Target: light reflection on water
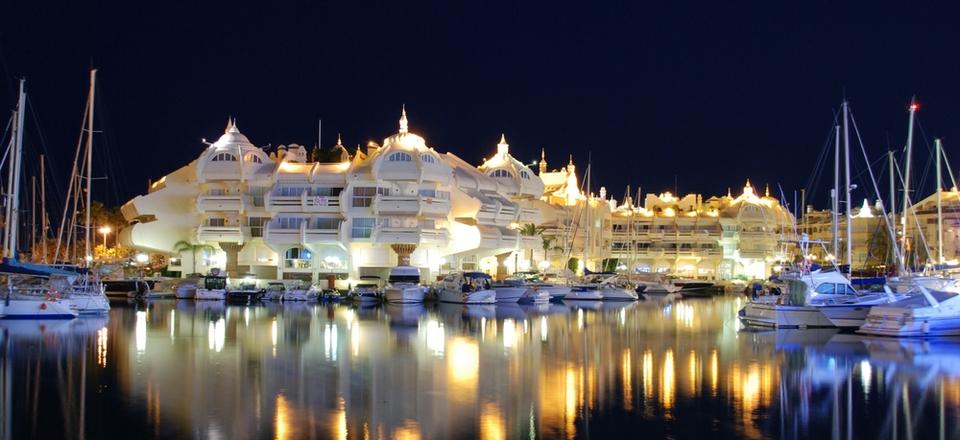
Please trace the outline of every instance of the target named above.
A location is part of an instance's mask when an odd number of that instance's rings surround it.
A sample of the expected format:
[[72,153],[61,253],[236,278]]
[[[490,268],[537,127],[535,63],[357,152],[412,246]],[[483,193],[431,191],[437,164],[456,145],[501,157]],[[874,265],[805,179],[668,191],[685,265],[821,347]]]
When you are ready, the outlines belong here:
[[398,305],[358,308],[303,304],[227,307],[222,304],[162,301],[139,305],[115,304],[110,317],[53,322],[1,321],[0,374],[3,438],[136,436],[158,438],[463,438],[571,438],[640,432],[653,437],[881,438],[885,437],[950,438],[960,436],[960,343],[953,341],[904,341],[866,338],[829,331],[743,332],[736,320],[737,299],[723,298],[659,304],[653,302],[527,306]]

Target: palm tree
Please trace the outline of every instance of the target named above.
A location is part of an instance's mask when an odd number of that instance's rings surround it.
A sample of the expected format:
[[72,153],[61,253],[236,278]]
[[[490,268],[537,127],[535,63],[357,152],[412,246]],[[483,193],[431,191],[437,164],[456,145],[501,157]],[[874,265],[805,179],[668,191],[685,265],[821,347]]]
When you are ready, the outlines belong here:
[[[542,236],[542,233],[547,229],[543,226],[538,226],[532,223],[527,223],[529,224],[525,224],[519,228],[519,233],[524,236]],[[530,249],[529,259],[532,265],[533,259],[533,249]]]
[[545,235],[541,236],[542,246],[544,253],[544,261],[548,261],[548,252],[551,251],[564,250],[559,246],[555,246],[554,244],[557,240],[557,238],[553,236],[548,236]]
[[197,273],[197,264],[196,257],[198,252],[203,251],[216,251],[213,246],[206,244],[193,244],[184,240],[174,243],[174,252],[181,253],[189,251],[192,255],[193,273]]

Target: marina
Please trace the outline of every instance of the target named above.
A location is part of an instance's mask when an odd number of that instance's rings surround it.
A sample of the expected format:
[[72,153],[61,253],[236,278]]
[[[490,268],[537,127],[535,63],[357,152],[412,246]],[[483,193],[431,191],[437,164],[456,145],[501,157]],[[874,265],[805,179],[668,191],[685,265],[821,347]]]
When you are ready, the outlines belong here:
[[625,429],[642,430],[655,437],[774,438],[794,437],[891,438],[955,438],[960,432],[960,354],[953,340],[918,341],[868,337],[831,330],[744,331],[736,316],[745,299],[726,296],[669,302],[622,302],[469,305],[441,303],[361,306],[296,302],[245,306],[206,301],[151,300],[147,302],[115,301],[109,315],[61,322],[0,321],[0,364],[7,377],[0,385],[8,421],[4,432],[11,438],[37,437],[244,438],[359,438],[376,433],[393,438],[579,438],[612,436]]

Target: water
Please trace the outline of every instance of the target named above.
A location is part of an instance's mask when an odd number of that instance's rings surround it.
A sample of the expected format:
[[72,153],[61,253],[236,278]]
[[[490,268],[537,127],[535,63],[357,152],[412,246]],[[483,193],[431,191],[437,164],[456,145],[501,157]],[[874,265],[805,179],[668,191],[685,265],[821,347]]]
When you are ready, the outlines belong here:
[[664,302],[533,306],[470,306],[451,305],[355,307],[297,304],[244,307],[166,300],[137,305],[115,303],[109,317],[61,322],[0,322],[4,333],[0,347],[0,383],[3,438],[200,438],[223,439],[268,438],[605,438],[637,436],[648,438],[957,438],[960,413],[960,344],[952,341],[916,342],[866,338],[829,331],[746,332],[736,321],[739,299],[725,298]]

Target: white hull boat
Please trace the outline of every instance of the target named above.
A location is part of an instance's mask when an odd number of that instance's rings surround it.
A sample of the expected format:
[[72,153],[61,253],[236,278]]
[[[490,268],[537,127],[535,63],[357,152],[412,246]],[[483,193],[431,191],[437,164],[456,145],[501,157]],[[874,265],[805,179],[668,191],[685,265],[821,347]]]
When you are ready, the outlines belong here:
[[518,302],[525,304],[545,304],[549,302],[551,298],[551,296],[547,289],[535,288],[528,288]]
[[639,299],[639,295],[634,290],[612,286],[603,286],[599,289],[603,300],[608,301],[635,301]]
[[181,285],[176,288],[175,292],[176,298],[181,299],[193,299],[196,295],[197,287],[194,285]]
[[292,289],[284,291],[281,295],[279,299],[284,302],[289,301],[316,301],[319,296],[317,290],[310,288],[312,289]]
[[574,286],[564,298],[564,301],[569,300],[579,301],[580,300],[602,300],[603,297],[599,289],[588,286]]
[[402,303],[406,304],[413,303],[422,303],[425,297],[425,293],[423,288],[417,285],[402,286],[398,284],[386,288],[384,292],[384,297],[387,303]]
[[42,298],[16,299],[12,298],[8,300],[0,300],[0,316],[3,319],[72,319],[78,316],[77,312],[71,309],[70,304],[62,300],[47,300]]
[[864,334],[881,336],[914,337],[950,336],[960,335],[960,296],[953,292],[931,291],[925,288],[921,288],[921,293],[893,303],[873,307],[858,332]]
[[469,292],[453,291],[445,289],[441,289],[438,293],[438,300],[442,302],[468,304],[492,304],[496,303],[496,292],[492,289]]
[[742,310],[741,319],[746,325],[759,327],[780,328],[830,328],[835,326],[821,311],[821,307],[807,306],[793,306],[763,303],[751,303]]
[[103,294],[98,295],[94,294],[72,294],[63,301],[69,305],[70,309],[74,311],[79,315],[101,315],[109,313],[110,309],[109,299]]
[[524,295],[529,288],[522,286],[500,285],[496,285],[492,287],[496,294],[496,302],[501,303],[517,303]]
[[226,289],[203,289],[197,288],[195,294],[195,299],[199,301],[214,300],[219,300],[221,301],[225,299],[226,293]]

